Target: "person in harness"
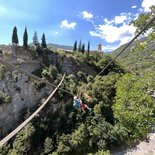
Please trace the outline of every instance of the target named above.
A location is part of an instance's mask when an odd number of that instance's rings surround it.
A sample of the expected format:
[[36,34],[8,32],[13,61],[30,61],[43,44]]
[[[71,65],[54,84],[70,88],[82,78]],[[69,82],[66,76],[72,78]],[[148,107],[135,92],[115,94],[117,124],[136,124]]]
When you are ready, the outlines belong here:
[[81,100],[78,96],[74,96],[73,106],[77,109],[84,110],[85,108],[89,110],[90,111],[91,111],[91,107],[90,109],[86,104],[83,104]]

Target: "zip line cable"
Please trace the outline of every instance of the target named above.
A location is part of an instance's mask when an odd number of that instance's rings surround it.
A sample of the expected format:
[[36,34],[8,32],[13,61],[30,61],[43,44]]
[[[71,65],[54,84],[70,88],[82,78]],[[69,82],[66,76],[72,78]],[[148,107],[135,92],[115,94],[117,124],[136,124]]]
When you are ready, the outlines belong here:
[[[93,79],[87,84],[83,90],[81,90],[79,94],[81,94],[81,92],[87,89],[87,88],[90,84],[91,83],[95,80],[97,76],[98,76],[106,70],[113,61],[117,59],[117,57],[125,51],[138,36],[139,38],[139,34],[140,36],[144,30],[145,31],[149,25],[151,25],[154,20],[155,20],[155,15],[141,30],[126,46],[108,63]],[[23,73],[32,78],[36,80],[42,81],[43,82],[53,87],[57,87],[55,85],[49,82],[48,81],[41,78],[35,75],[30,73],[27,71],[17,67],[16,66],[12,64],[7,62],[4,60],[0,58],[0,62],[6,66],[12,69],[10,70],[14,70],[13,69],[19,72]],[[58,89],[69,94],[72,96],[74,96],[74,94],[71,94],[73,93],[67,91],[67,90],[60,88]]]
[[[44,80],[30,73],[29,72],[17,67],[16,66],[12,64],[7,62],[4,60],[0,58],[0,63],[1,63],[5,66],[11,69],[12,70],[16,70],[14,71],[20,72],[36,80],[38,80],[44,82],[49,85],[53,87],[55,87],[54,91],[53,91],[41,106],[29,117],[21,124],[14,130],[8,135],[0,141],[0,147],[4,144],[10,139],[18,132],[29,122],[37,115],[48,102],[50,99],[58,89],[63,91],[71,95],[74,95],[69,92],[63,89],[60,89],[59,87],[62,83],[62,82],[64,79],[65,75],[62,77],[61,82],[57,85],[59,86],[54,86],[56,85],[52,84],[46,80]],[[143,30],[144,32],[148,26],[152,24],[152,23],[155,19],[155,15],[142,29],[126,46],[107,64],[94,78],[95,79],[93,79],[86,85],[85,89],[81,90],[81,92],[85,90],[86,90],[86,89],[89,85],[90,83],[94,81],[97,76],[98,76],[107,69],[107,68],[113,61],[117,59],[117,57],[125,51],[125,48],[126,50],[136,38],[141,34],[142,34]]]
[[31,115],[22,123],[15,129],[9,134],[0,141],[0,147],[1,147],[14,136],[22,129],[37,115],[49,101],[51,98],[55,93],[58,89],[62,83],[64,79],[65,75],[64,74],[60,82],[57,86],[48,97],[38,109]]
[[[125,51],[138,36],[142,34],[142,32],[146,30],[148,26],[152,24],[152,23],[155,19],[155,15],[141,30],[126,46],[108,63],[93,79],[86,85],[84,89],[80,91],[80,95],[84,90],[88,89],[87,88],[90,84],[91,83],[95,80],[97,76],[98,76],[106,70],[104,69],[107,69],[112,62],[117,59],[117,57]],[[19,68],[12,64],[7,62],[4,60],[0,58],[0,62],[6,66],[12,69],[10,70],[14,70],[13,69],[18,71],[19,72],[23,73],[32,78],[36,80],[42,81],[43,82],[53,87],[57,87],[55,85],[51,83],[46,80],[42,80],[44,79],[37,77],[39,76],[35,76],[34,74],[29,73],[29,72]],[[73,96],[75,95],[71,93],[64,89],[60,88],[58,89],[62,91],[63,91]]]
[[87,89],[87,88],[90,84],[91,83],[95,80],[97,76],[98,76],[106,70],[104,69],[107,69],[112,62],[117,59],[117,57],[125,51],[138,36],[139,38],[139,34],[140,36],[144,30],[145,31],[149,25],[151,25],[154,20],[155,20],[155,15],[153,18],[149,20],[149,21],[141,30],[132,40],[128,43],[127,44],[113,59],[98,73],[85,87],[82,91],[81,89],[80,96],[82,92],[83,91]]
[[[16,71],[24,74],[27,75],[27,76],[32,78],[38,81],[40,81],[47,84],[48,85],[52,86],[50,87],[55,87],[56,89],[57,86],[53,84],[48,81],[41,78],[27,71],[17,67],[14,65],[6,61],[1,58],[0,59],[0,63],[1,63],[5,66],[11,70],[15,70]],[[73,94],[64,89],[60,88],[58,89],[69,94],[73,96],[75,96]]]
[[[148,26],[152,24],[152,23],[155,19],[155,15],[141,30],[126,46],[108,63],[93,79],[87,84],[83,90],[81,90],[79,94],[83,93],[81,92],[83,91],[87,89],[87,88],[90,84],[91,83],[95,80],[97,76],[98,76],[106,70],[113,61],[117,59],[117,57],[125,51],[138,36],[139,38],[139,34],[140,36],[144,30],[145,31]],[[5,66],[8,68],[10,68],[12,70],[16,70],[18,72],[24,73],[26,75],[36,80],[42,81],[43,82],[51,86],[56,88],[57,87],[53,84],[49,82],[48,81],[41,78],[31,73],[30,73],[27,71],[17,67],[14,65],[0,58],[0,62]],[[74,96],[74,94],[71,94],[73,93],[67,91],[67,90],[60,88],[58,89],[69,94],[72,96]]]

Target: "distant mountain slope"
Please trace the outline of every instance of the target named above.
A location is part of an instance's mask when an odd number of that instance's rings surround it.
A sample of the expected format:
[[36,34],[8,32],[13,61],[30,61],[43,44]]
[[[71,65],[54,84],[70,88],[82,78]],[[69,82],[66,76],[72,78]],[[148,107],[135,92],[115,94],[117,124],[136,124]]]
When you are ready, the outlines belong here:
[[[151,40],[148,44],[143,50],[140,48],[137,49],[137,45],[140,43],[144,43],[145,42],[147,38],[142,38],[144,39],[138,40],[136,41],[131,44],[117,59],[121,64],[129,69],[133,70],[146,69],[151,69],[155,68],[155,40]],[[110,54],[112,54],[112,56],[115,56],[128,44],[124,44]]]
[[51,43],[50,44],[49,42],[48,47],[51,47],[53,49],[61,49],[68,50],[72,50],[74,48],[72,46],[62,45]]

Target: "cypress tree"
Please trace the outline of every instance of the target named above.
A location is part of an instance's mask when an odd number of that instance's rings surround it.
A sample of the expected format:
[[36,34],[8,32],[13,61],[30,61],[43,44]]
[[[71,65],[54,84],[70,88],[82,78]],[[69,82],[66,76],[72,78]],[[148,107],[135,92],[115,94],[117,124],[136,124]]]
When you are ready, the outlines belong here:
[[19,43],[18,40],[17,30],[16,25],[13,29],[12,40],[12,44],[18,44]]
[[88,46],[87,51],[87,55],[89,58],[90,50],[90,41],[88,41]]
[[77,51],[77,42],[76,40],[73,47],[73,51]]
[[82,46],[81,48],[82,44],[81,40],[80,40],[78,48],[78,51],[81,52]]
[[88,46],[87,51],[89,54],[90,50],[90,41],[88,41]]
[[85,44],[83,44],[82,47],[81,52],[84,53],[85,51]]
[[41,44],[42,48],[47,48],[46,39],[45,38],[45,34],[43,32],[42,39],[42,43]]
[[36,47],[37,46],[39,45],[37,33],[35,30],[34,34],[33,39],[32,37],[33,43]]
[[27,27],[25,27],[25,29],[23,37],[23,45],[26,49],[28,46],[28,38]]

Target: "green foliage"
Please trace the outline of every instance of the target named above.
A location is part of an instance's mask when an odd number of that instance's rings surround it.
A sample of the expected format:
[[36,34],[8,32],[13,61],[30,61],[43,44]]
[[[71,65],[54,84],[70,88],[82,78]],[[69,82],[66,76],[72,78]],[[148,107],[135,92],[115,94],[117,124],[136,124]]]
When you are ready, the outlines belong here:
[[85,51],[85,44],[82,44],[82,47],[81,52],[84,53]]
[[70,145],[70,135],[62,135],[59,140],[58,147],[57,146],[57,151],[55,151],[59,154],[64,155],[68,155],[71,150]]
[[88,55],[89,57],[90,49],[90,41],[88,41],[88,45],[87,49]]
[[82,48],[82,44],[81,39],[78,46],[78,51],[81,52]]
[[54,146],[53,141],[51,138],[47,137],[45,140],[44,147],[44,153],[48,155],[50,153],[53,151],[54,147],[53,144]]
[[3,80],[5,76],[5,70],[4,66],[0,65],[0,80]]
[[32,41],[33,39],[33,44],[37,46],[39,45],[37,33],[37,31],[35,31],[34,34],[33,38]]
[[4,98],[4,103],[10,103],[11,101],[11,96],[7,95],[5,95]]
[[[73,94],[77,92],[77,83],[78,83],[75,75],[71,74],[67,76],[66,76],[64,81],[60,87],[60,88],[64,89],[69,92]],[[66,93],[61,91],[58,91],[60,99],[61,97],[62,99],[65,95],[66,97]]]
[[26,49],[28,46],[28,36],[27,29],[26,27],[24,32],[23,39],[23,45]]
[[44,69],[43,70],[41,75],[43,75],[41,76],[49,80],[50,81],[54,81],[56,79],[58,72],[57,68],[54,66],[50,65],[50,66]]
[[41,47],[43,48],[47,48],[46,40],[45,35],[43,32],[42,38]]
[[42,71],[43,71],[43,67],[41,65],[41,67],[33,71],[32,74],[37,75],[35,76],[41,77]]
[[13,29],[12,39],[12,43],[17,44],[19,43],[18,40],[17,30],[16,25]]
[[[110,151],[106,150],[108,151],[104,151],[102,150],[100,151],[100,150],[94,154],[97,155],[110,155]],[[91,155],[93,154],[89,154],[87,155]]]
[[76,50],[77,52],[77,41],[75,41],[73,48],[74,53]]
[[118,74],[109,74],[109,75],[101,77],[101,76],[96,77],[96,78],[92,85],[90,85],[87,92],[86,93],[90,96],[92,97],[94,103],[98,104],[94,106],[94,113],[99,114],[101,114],[102,113],[106,119],[106,121],[111,122],[109,123],[114,123],[113,112],[111,108],[113,104],[113,102],[115,95],[115,84],[118,79],[119,79],[120,75]]
[[33,146],[31,144],[31,136],[34,134],[35,130],[32,124],[30,122],[25,128],[18,133],[13,143],[13,147],[12,148],[9,152],[9,155],[23,155],[28,154],[30,153]]
[[11,96],[9,95],[2,95],[0,98],[0,104],[6,104],[11,102]]
[[39,57],[43,56],[44,51],[43,50],[40,46],[39,42],[36,46],[38,46],[36,48],[36,52]]
[[8,153],[10,148],[10,144],[4,144],[0,149],[0,155],[8,155]]
[[[111,146],[124,144],[128,140],[144,137],[150,131],[153,120],[154,107],[152,97],[146,94],[147,90],[151,89],[155,89],[155,76],[154,72],[147,72],[147,74],[143,74],[143,72],[137,73],[142,77],[138,77],[135,75],[129,74],[123,75],[124,71],[117,62],[113,62],[104,72],[102,75],[96,77],[94,81],[91,80],[95,77],[84,72],[80,71],[75,74],[71,74],[66,76],[64,81],[60,87],[73,94],[78,94],[81,90],[85,90],[82,94],[82,102],[88,104],[92,109],[92,111],[84,110],[78,111],[72,107],[73,101],[72,96],[65,92],[58,90],[58,93],[55,95],[56,101],[52,103],[53,111],[51,110],[50,105],[39,115],[41,116],[35,118],[33,129],[27,129],[27,131],[31,132],[27,138],[26,135],[26,130],[22,130],[15,140],[9,153],[16,154],[34,154],[38,153],[54,155],[59,155],[86,154],[90,152],[98,154],[106,155],[110,154],[109,150]],[[92,70],[98,72],[102,70],[112,59],[109,55],[98,53],[100,52],[90,52],[89,56],[80,52],[74,52],[70,55],[63,52],[56,52],[62,56],[60,57],[72,58],[77,65],[84,63],[92,68]],[[58,66],[49,65],[48,54],[52,51],[42,49],[38,46],[41,53],[41,57],[44,59],[43,63],[48,61],[48,64],[37,73],[39,75],[53,83],[57,84],[63,75],[58,73]],[[42,83],[38,83],[37,86],[38,90],[46,85]],[[143,43],[141,50],[147,49]],[[88,96],[89,100],[84,96]]]
[[154,106],[152,98],[146,94],[147,90],[147,84],[144,82],[140,82],[144,79],[135,75],[129,74],[125,74],[117,83],[116,103],[113,106],[114,114],[119,123],[124,127],[125,127],[130,135],[130,138],[136,139],[137,138],[146,137],[148,132],[150,132],[152,125],[154,121],[153,115],[154,115],[155,106]]
[[71,146],[72,146],[74,150],[78,150],[80,152],[87,148],[88,141],[87,137],[88,139],[88,132],[85,124],[82,123],[78,128],[78,129],[74,131],[71,135],[71,141],[70,139]]
[[[153,17],[155,13],[154,14],[155,6],[153,6],[152,5],[151,10],[150,12],[140,14],[140,16],[135,20],[130,23],[137,27],[137,31],[135,32],[138,32],[143,28],[146,23],[147,22]],[[145,28],[144,34],[148,29],[153,28],[155,31],[155,21],[150,25],[149,26],[146,30]]]
[[81,71],[78,71],[77,74],[78,81],[81,81],[85,82],[86,81],[86,77],[88,77],[85,75],[87,74]]

